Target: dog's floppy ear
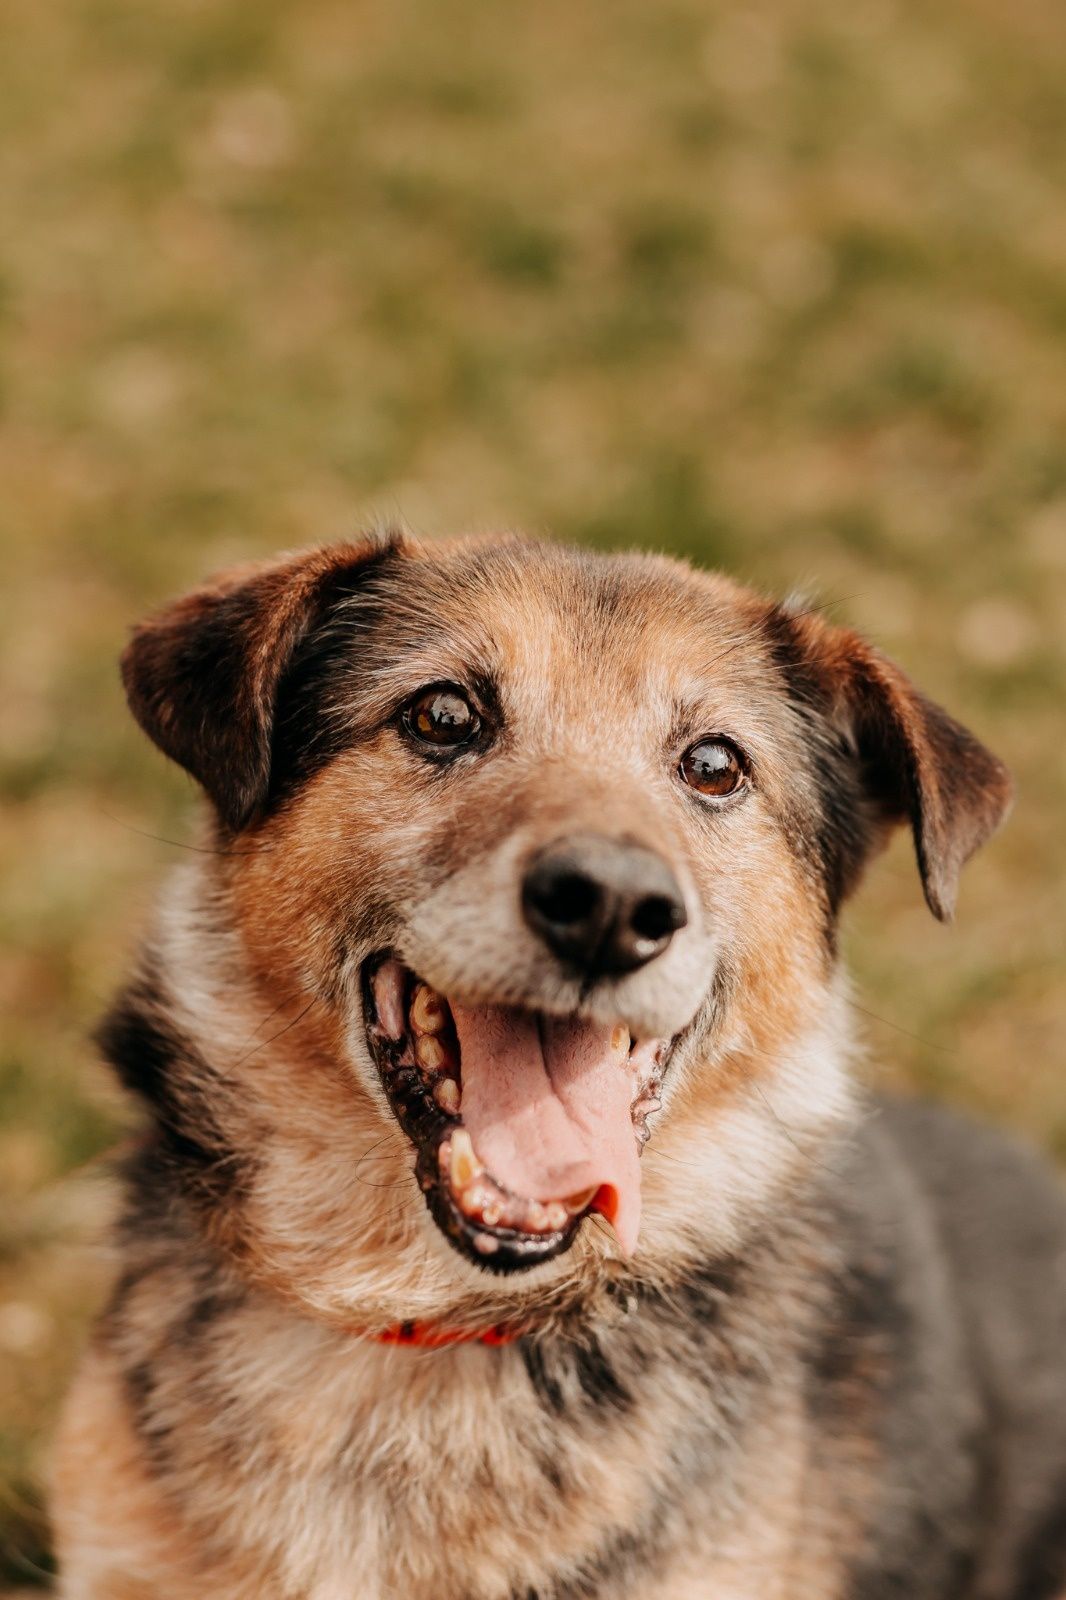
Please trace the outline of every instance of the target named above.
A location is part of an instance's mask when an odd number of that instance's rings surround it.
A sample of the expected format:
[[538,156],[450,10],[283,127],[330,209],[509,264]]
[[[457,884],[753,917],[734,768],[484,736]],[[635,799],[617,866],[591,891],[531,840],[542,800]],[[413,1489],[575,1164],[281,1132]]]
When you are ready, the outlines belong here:
[[[877,817],[887,823],[907,822],[911,826],[926,900],[934,915],[945,922],[953,915],[961,869],[970,856],[991,836],[1007,814],[1012,796],[1012,782],[1006,766],[958,721],[922,694],[899,667],[850,630],[829,625],[810,613],[795,614],[782,607],[774,617],[777,641],[788,640],[792,685],[801,685],[801,697],[828,717],[858,767],[862,794],[873,804]],[[856,860],[843,876],[854,881],[862,862]]]
[[225,574],[208,586],[182,598],[136,628],[120,663],[132,715],[153,741],[202,785],[225,825],[234,832],[251,821],[269,794],[272,737],[278,689],[297,650],[339,596],[353,592],[370,571],[402,545],[398,536],[371,536],[360,541],[316,550],[261,567]]

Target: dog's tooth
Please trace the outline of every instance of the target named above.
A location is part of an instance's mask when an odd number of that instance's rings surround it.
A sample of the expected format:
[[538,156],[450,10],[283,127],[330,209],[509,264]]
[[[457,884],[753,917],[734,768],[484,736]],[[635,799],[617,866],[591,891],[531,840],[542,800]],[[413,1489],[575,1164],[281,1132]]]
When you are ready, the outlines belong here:
[[598,1186],[592,1186],[586,1190],[574,1194],[566,1198],[563,1203],[569,1212],[573,1214],[584,1210],[591,1202],[597,1192]]
[[503,1214],[502,1209],[498,1202],[491,1201],[482,1207],[481,1220],[486,1226],[493,1227],[498,1226]]
[[546,1204],[544,1208],[546,1224],[551,1231],[558,1231],[565,1227],[569,1219],[565,1205],[557,1200]]
[[455,1191],[455,1198],[464,1215],[475,1221],[484,1221],[487,1212],[492,1212],[503,1203],[503,1199],[496,1187],[483,1172],[473,1178],[465,1188]]
[[479,1233],[474,1235],[473,1242],[474,1247],[480,1254],[489,1255],[496,1253],[499,1248],[499,1240],[488,1234]]
[[455,1064],[450,1051],[441,1039],[432,1035],[416,1036],[415,1049],[416,1058],[420,1067],[429,1074],[438,1074],[454,1068]]
[[624,1025],[620,1024],[613,1029],[610,1042],[612,1051],[621,1054],[627,1054],[630,1048],[631,1040],[629,1031]]
[[425,984],[420,983],[415,987],[410,1006],[410,1019],[412,1027],[416,1034],[431,1036],[441,1033],[447,1026],[449,1019],[448,1007],[442,996]]
[[440,1109],[450,1116],[456,1116],[460,1113],[461,1101],[461,1092],[459,1086],[453,1078],[443,1076],[435,1085],[433,1090],[434,1098]]
[[465,1189],[484,1169],[476,1156],[469,1133],[463,1128],[457,1128],[451,1136],[450,1165],[450,1174],[453,1186],[458,1191]]

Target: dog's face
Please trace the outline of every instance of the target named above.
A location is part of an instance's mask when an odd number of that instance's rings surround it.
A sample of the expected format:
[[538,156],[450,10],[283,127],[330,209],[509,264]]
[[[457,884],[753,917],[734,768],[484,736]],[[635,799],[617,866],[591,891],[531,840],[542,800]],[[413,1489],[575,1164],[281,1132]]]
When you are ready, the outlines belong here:
[[[1001,818],[1009,790],[1001,764],[852,635],[673,562],[640,556],[596,557],[515,541],[424,548],[389,540],[300,558],[197,594],[138,631],[124,661],[132,706],[150,735],[203,782],[220,820],[213,890],[263,991],[319,1014],[317,1038],[344,1065],[352,1126],[394,1131],[395,1180],[422,1188],[433,1222],[469,1265],[502,1276],[550,1261],[582,1240],[581,1260],[712,1236],[718,1248],[734,1245],[804,1143],[840,1110],[833,973],[837,909],[892,821],[912,822],[928,899],[938,915],[949,911],[959,865]],[[313,1102],[319,1089],[313,1070],[291,1074],[292,1104]],[[321,1139],[342,1101],[334,1091]],[[650,1160],[657,1147],[677,1171]]]

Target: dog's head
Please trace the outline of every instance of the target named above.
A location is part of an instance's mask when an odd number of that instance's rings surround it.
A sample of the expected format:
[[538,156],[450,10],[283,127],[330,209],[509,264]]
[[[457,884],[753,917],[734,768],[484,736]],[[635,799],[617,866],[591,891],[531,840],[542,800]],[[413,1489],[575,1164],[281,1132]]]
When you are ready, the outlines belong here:
[[[392,537],[313,553],[220,581],[141,626],[123,658],[130,704],[144,730],[203,785],[216,814],[215,844],[166,965],[199,964],[196,980],[170,973],[175,996],[187,982],[217,1010],[227,989],[275,1003],[289,1038],[268,1043],[287,1068],[228,1067],[210,1038],[200,1037],[223,1103],[211,1112],[234,1140],[236,1082],[262,1180],[253,1211],[284,1235],[285,1184],[316,1197],[335,1261],[356,1278],[361,1240],[392,1243],[396,1262],[433,1235],[422,1208],[396,1205],[420,1185],[435,1224],[469,1263],[431,1249],[433,1281],[510,1274],[569,1252],[578,1263],[636,1249],[644,1188],[644,1247],[733,1246],[842,1105],[834,935],[839,908],[894,822],[912,826],[926,898],[937,917],[950,916],[960,866],[1002,819],[1010,789],[1003,765],[856,635],[670,560],[636,555],[599,556],[514,540],[423,547]],[[360,1216],[381,1197],[343,1164],[375,1138],[382,1142],[395,1232]],[[293,1129],[315,1129],[313,1172],[299,1173]]]

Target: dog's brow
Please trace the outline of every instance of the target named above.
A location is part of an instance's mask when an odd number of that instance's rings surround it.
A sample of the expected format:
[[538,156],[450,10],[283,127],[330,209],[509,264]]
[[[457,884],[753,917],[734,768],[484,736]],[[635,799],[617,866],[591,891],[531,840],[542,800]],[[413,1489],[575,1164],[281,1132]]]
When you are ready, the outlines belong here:
[[668,748],[679,746],[698,735],[714,733],[730,737],[740,742],[746,742],[746,730],[739,722],[734,710],[726,706],[720,693],[716,695],[709,689],[703,694],[687,693],[673,701],[666,743]]
[[363,672],[349,676],[343,692],[337,693],[331,705],[324,709],[324,715],[336,726],[352,725],[391,713],[421,687],[437,682],[455,682],[468,689],[489,709],[494,709],[499,703],[498,673],[485,659],[477,660],[443,643],[435,646],[420,645],[406,649],[392,660],[372,662]]
[[[706,669],[687,674],[670,686],[671,716],[673,725],[685,727],[706,721],[707,715],[725,714],[728,682],[726,673],[716,671],[712,664]],[[731,650],[738,648],[742,641],[736,640],[725,647]]]
[[453,680],[476,688],[479,684],[495,684],[498,677],[496,665],[483,657],[443,642],[429,647],[422,646],[405,652],[396,659],[378,665],[372,669],[368,680],[377,691],[389,692],[395,689],[402,692],[425,683]]

